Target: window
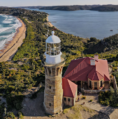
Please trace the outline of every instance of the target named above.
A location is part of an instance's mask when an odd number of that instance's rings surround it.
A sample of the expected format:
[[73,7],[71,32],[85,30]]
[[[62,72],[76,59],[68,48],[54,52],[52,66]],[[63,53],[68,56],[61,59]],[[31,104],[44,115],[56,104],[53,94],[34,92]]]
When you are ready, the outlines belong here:
[[100,87],[102,87],[102,80],[101,83]]
[[91,89],[91,81],[89,82],[90,84],[89,83],[90,87]]
[[51,103],[49,103],[49,106],[51,106]]
[[70,98],[68,98],[68,102],[70,102]]
[[64,98],[64,101],[66,101],[66,98]]
[[49,89],[51,89],[51,86],[49,86]]
[[52,55],[58,55],[60,52],[60,43],[56,43],[52,44],[51,43],[47,43],[47,50],[46,48],[47,54]]

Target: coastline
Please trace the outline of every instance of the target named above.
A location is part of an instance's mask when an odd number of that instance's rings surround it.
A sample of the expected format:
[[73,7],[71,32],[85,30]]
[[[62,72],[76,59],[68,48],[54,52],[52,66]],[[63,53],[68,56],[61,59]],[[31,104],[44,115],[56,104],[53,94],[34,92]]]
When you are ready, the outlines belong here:
[[66,34],[68,34],[60,30],[56,27],[50,22],[48,16],[49,16],[48,14],[46,19],[48,23],[46,24],[50,27],[53,27],[58,30]]
[[22,24],[21,27],[17,28],[15,35],[14,35],[12,40],[10,41],[8,41],[8,44],[7,42],[2,50],[0,50],[0,62],[7,61],[11,60],[17,51],[20,46],[21,46],[23,42],[23,38],[24,40],[25,38],[26,27],[22,20],[16,17],[20,22]]
[[47,24],[51,27],[55,26],[50,22],[48,16],[49,16],[48,14],[46,19],[48,23]]

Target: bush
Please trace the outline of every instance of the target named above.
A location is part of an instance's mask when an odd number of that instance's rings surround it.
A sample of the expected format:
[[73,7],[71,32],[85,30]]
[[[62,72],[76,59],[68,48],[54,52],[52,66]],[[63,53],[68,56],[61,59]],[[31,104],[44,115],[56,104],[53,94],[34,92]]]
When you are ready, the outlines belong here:
[[8,108],[9,110],[15,108],[17,110],[23,109],[22,108],[22,104],[23,96],[14,96],[16,97],[7,96],[7,100]]
[[82,96],[82,99],[86,99],[86,96]]
[[19,119],[23,119],[24,118],[22,112],[18,112],[18,115]]
[[88,101],[90,102],[94,101],[92,100]]
[[13,112],[8,112],[4,118],[5,119],[15,119],[15,116]]

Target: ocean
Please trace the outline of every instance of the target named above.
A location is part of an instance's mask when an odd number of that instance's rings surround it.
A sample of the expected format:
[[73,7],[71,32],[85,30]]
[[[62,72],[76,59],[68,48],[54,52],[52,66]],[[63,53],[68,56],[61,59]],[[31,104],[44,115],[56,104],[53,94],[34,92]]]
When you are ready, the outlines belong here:
[[4,48],[4,47],[7,42],[12,40],[16,32],[17,28],[18,28],[22,25],[18,19],[14,17],[13,16],[0,14],[0,50]]
[[[56,27],[62,31],[66,33],[72,34],[76,36],[79,36],[85,38],[95,37],[99,39],[103,39],[110,36],[114,35],[118,33],[118,12],[103,12],[87,10],[68,11],[67,11],[49,10],[29,9],[48,13],[49,15],[49,21]],[[111,31],[112,30],[114,31]]]

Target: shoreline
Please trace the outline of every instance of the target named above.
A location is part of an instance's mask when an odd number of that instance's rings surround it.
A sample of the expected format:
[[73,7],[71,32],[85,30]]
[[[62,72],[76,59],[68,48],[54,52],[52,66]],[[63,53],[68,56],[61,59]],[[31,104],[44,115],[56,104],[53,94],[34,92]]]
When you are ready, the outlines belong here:
[[4,47],[4,48],[0,50],[1,54],[0,52],[0,62],[7,61],[11,60],[17,51],[20,46],[21,46],[23,42],[23,39],[25,39],[26,34],[25,36],[26,28],[26,27],[22,20],[17,17],[16,17],[20,22],[22,25],[16,29],[15,35],[13,36],[12,40],[7,42]]
[[48,14],[46,19],[48,23],[47,24],[51,27],[55,27],[56,28],[49,20],[48,16],[49,16]]
[[47,24],[49,27],[53,27],[58,30],[66,34],[69,34],[67,33],[66,33],[60,30],[56,27],[50,22],[48,16],[49,16],[48,14],[46,19],[48,23]]

